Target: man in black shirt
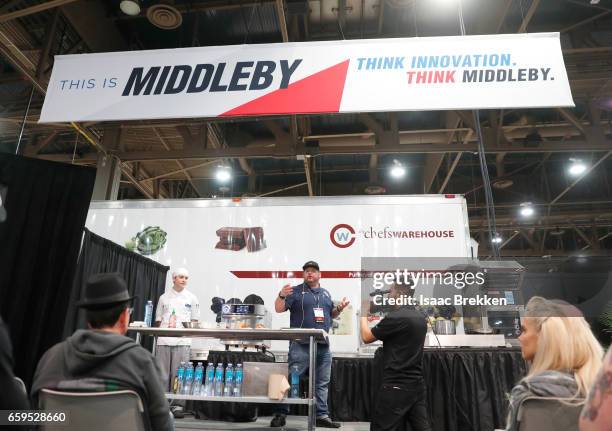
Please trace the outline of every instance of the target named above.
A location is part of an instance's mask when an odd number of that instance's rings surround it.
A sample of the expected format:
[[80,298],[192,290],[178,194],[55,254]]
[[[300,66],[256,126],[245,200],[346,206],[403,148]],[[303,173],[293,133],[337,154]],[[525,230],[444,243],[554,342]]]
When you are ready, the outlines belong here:
[[[383,378],[382,385],[377,395],[375,408],[371,423],[371,431],[394,430],[403,429],[405,421],[409,423],[413,431],[431,431],[426,399],[426,391],[422,371],[423,348],[427,329],[425,316],[412,306],[395,306],[379,324],[370,330],[367,317],[361,317],[360,330],[363,341],[368,344],[378,340],[383,341]],[[414,291],[411,285],[396,283],[390,288],[389,298],[407,298],[413,296]]]

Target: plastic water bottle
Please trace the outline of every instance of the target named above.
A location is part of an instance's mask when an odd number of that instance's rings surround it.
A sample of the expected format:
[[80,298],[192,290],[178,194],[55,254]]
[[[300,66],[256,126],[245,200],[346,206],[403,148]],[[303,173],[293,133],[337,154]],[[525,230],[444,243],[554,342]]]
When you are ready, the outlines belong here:
[[179,393],[179,394],[183,392],[183,387],[185,371],[185,362],[182,361],[179,366],[177,370],[177,375],[176,373],[175,381],[173,387],[173,392],[175,393]]
[[210,362],[209,362],[206,368],[205,382],[204,393],[203,395],[207,396],[211,396],[214,395],[214,382],[215,370],[214,365]]
[[222,396],[223,394],[223,382],[224,372],[222,363],[218,363],[216,369],[215,368],[214,387],[214,396]]
[[300,378],[297,365],[293,365],[291,368],[290,375],[290,398],[299,398],[299,380]]
[[224,392],[224,396],[231,397],[233,394],[233,386],[234,374],[233,365],[229,362],[225,371]]
[[191,393],[193,383],[194,373],[194,368],[192,363],[190,362],[189,361],[185,370],[185,380],[183,388],[183,393],[186,395],[192,394]]
[[236,369],[235,372],[235,382],[233,390],[233,395],[234,397],[238,397],[242,396],[242,391],[241,393],[242,388],[243,378],[243,371],[242,364],[238,364]]
[[194,376],[194,380],[192,394],[198,396],[202,395],[201,394],[202,383],[204,370],[202,363],[203,362],[198,362],[197,367],[196,365]]
[[153,303],[150,299],[146,304],[145,309],[145,323],[147,327],[151,327],[152,323],[153,307]]

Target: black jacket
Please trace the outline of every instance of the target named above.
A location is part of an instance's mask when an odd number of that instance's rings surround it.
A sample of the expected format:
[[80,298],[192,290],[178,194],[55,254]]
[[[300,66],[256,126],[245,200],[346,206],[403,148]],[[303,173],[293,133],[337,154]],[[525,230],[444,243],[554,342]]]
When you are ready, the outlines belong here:
[[0,410],[25,410],[29,409],[29,403],[25,392],[15,379],[13,367],[12,347],[8,329],[0,317],[0,406]]

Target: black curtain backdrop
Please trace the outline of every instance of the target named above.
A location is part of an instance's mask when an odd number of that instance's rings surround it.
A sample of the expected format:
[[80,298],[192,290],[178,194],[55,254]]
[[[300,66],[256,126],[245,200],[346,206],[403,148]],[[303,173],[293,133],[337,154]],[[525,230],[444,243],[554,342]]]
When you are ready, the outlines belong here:
[[167,272],[169,268],[154,261],[131,251],[113,242],[84,229],[83,243],[76,270],[70,302],[70,306],[66,315],[64,337],[70,336],[76,329],[81,329],[86,327],[84,312],[74,305],[81,297],[86,281],[92,274],[111,272],[120,272],[127,282],[130,295],[136,295],[133,305],[132,321],[144,321],[145,305],[148,300],[152,300],[154,305],[153,318],[155,314],[155,309],[159,298],[164,292]]
[[6,190],[5,206],[7,213],[7,220],[0,224],[0,260],[2,267],[0,271],[0,311],[10,330],[14,352],[15,371],[29,386],[38,360],[47,349],[61,340],[72,288],[72,284],[80,243],[95,179],[95,169],[4,154],[0,154],[0,183]]

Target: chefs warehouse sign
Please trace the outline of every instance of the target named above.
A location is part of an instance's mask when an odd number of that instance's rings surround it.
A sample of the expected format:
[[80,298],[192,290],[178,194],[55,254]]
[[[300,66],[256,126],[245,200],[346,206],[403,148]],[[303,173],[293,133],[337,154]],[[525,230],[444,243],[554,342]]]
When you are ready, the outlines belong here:
[[389,240],[408,239],[437,239],[455,238],[455,231],[451,229],[429,230],[425,229],[417,230],[405,230],[392,228],[388,226],[381,228],[370,226],[357,232],[355,228],[348,224],[338,224],[331,228],[329,236],[331,243],[338,248],[347,248],[354,244],[356,239],[357,235],[361,238],[368,240],[385,239]]
[[55,61],[40,120],[46,122],[123,120],[138,119],[272,115],[283,114],[387,111],[574,106],[563,61],[558,33],[425,38],[409,38],[229,46],[58,56]]

